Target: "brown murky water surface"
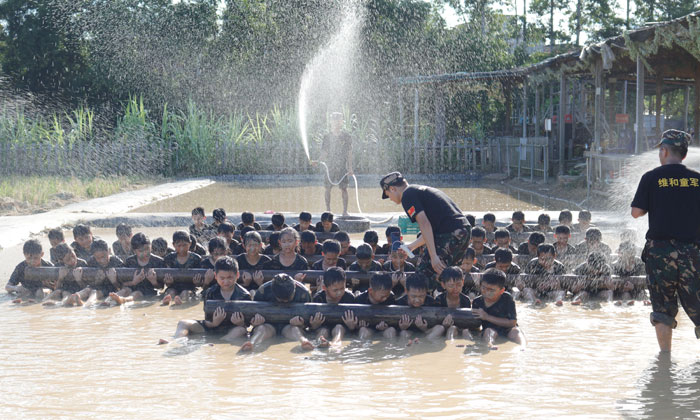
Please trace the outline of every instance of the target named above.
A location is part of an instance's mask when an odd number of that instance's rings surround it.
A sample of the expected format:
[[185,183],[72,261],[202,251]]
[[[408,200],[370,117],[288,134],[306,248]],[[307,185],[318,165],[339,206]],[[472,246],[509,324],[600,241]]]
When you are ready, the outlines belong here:
[[[261,212],[269,210],[283,212],[298,212],[304,210],[316,213],[325,211],[324,186],[316,185],[291,184],[281,187],[274,187],[257,183],[216,183],[209,186],[169,199],[160,201],[132,210],[139,213],[158,212],[189,212],[197,205],[204,207],[208,212],[215,208],[222,207],[232,214],[247,211]],[[436,185],[453,199],[463,211],[536,210],[559,210],[567,206],[557,201],[546,200],[534,195],[511,190],[499,184],[471,186],[450,184],[446,186]],[[390,201],[381,199],[381,189],[377,187],[359,187],[360,206],[363,213],[401,211],[401,208]],[[342,203],[339,190],[335,187],[332,191],[331,206],[334,213],[342,213]],[[348,188],[349,198],[349,213],[358,213],[354,186]]]
[[[349,338],[341,351],[320,350],[302,354],[295,343],[277,341],[254,355],[238,355],[239,344],[222,343],[214,337],[198,337],[164,346],[156,346],[157,339],[171,336],[179,318],[202,319],[202,303],[182,309],[137,305],[100,309],[94,307],[49,309],[39,306],[14,306],[4,293],[0,298],[0,391],[4,397],[0,410],[1,418],[91,418],[111,419],[134,418],[250,418],[275,419],[435,417],[453,419],[478,417],[513,418],[579,417],[584,418],[693,418],[700,415],[700,357],[690,322],[683,316],[675,333],[672,362],[657,361],[654,333],[649,324],[647,306],[618,307],[608,303],[596,308],[547,306],[544,310],[518,305],[519,323],[530,340],[524,351],[506,342],[498,350],[485,354],[472,347],[472,341],[426,343],[406,348],[399,342],[360,343]],[[0,276],[5,280],[22,257],[20,247],[0,251]],[[150,237],[169,237],[174,229],[143,229]],[[115,239],[111,229],[95,231],[110,242]]]

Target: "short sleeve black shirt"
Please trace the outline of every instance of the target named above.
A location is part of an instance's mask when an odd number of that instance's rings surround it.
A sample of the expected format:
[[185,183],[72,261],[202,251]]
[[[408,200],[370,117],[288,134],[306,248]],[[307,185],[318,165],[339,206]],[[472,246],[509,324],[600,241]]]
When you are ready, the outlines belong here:
[[401,203],[406,213],[412,222],[416,222],[416,215],[422,211],[424,211],[432,227],[434,235],[450,233],[457,229],[462,228],[468,225],[465,217],[462,212],[452,200],[443,192],[437,189],[431,187],[416,185],[409,185],[403,192]]
[[[277,302],[272,291],[272,281],[268,281],[259,287],[254,297],[254,301],[273,302]],[[311,295],[305,286],[301,283],[295,280],[294,279],[295,287],[295,293],[290,303],[306,303],[311,302]]]
[[[33,290],[38,289],[42,287],[42,281],[31,281],[25,280],[24,274],[27,267],[26,261],[22,261],[22,262],[18,264],[11,275],[9,280],[8,285],[16,286],[20,284],[24,287],[28,289]],[[54,265],[49,262],[42,259],[41,262],[41,267],[51,267]]]
[[307,260],[303,257],[297,254],[295,259],[293,263],[289,266],[284,266],[280,261],[279,255],[275,255],[272,259],[263,266],[265,270],[294,270],[298,271],[303,270],[308,270],[309,266]]
[[[346,290],[341,299],[338,303],[345,304],[349,304],[356,303],[356,300],[353,294],[347,291]],[[313,296],[312,302],[317,303],[328,303],[326,299],[326,292],[322,290],[318,292]]]
[[[369,292],[365,291],[357,296],[355,299],[355,303],[360,304],[372,304],[369,299]],[[396,299],[394,293],[392,292],[387,299],[383,302],[376,304],[379,305],[396,305]]]
[[242,254],[236,257],[237,263],[238,261],[239,270],[263,270],[263,268],[267,263],[271,261],[271,257],[264,255],[260,255],[258,262],[254,265],[250,263],[246,257],[246,254]]
[[[447,300],[447,292],[441,292],[435,299],[436,305],[442,307],[448,307]],[[471,302],[470,298],[466,295],[460,292],[459,298],[460,302],[459,304],[459,308],[471,308]]]
[[[319,259],[314,263],[312,264],[311,269],[314,270],[324,270],[323,265],[323,259]],[[336,266],[345,270],[347,269],[347,264],[345,260],[345,259],[339,257]]]
[[187,269],[193,269],[200,268],[201,262],[201,258],[198,254],[191,252],[188,253],[188,259],[183,263],[179,263],[177,259],[177,253],[173,252],[168,254],[164,259],[164,263],[166,267],[170,268]]
[[673,239],[685,241],[695,241],[700,239],[700,172],[689,169],[681,164],[670,164],[660,166],[644,174],[641,179],[631,206],[647,211],[649,220],[649,229],[646,235],[646,239],[667,240]]
[[[508,292],[504,292],[499,299],[499,300],[489,307],[486,306],[483,296],[479,296],[472,302],[472,309],[483,309],[489,315],[499,318],[503,318],[511,320],[517,320],[516,306],[513,297]],[[500,332],[504,331],[505,329],[494,324],[488,321],[482,320],[482,329],[491,328]]]

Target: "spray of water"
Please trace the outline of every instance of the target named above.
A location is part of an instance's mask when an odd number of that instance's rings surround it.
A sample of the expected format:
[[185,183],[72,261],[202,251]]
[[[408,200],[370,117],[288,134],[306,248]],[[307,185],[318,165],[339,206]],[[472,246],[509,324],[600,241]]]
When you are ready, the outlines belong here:
[[310,115],[325,115],[327,110],[339,110],[347,100],[348,89],[352,82],[353,71],[362,20],[361,8],[352,0],[344,6],[342,11],[343,17],[338,29],[325,46],[321,48],[307,65],[302,76],[298,98],[298,114],[300,134],[303,147],[308,159],[310,160],[309,143],[309,135]]

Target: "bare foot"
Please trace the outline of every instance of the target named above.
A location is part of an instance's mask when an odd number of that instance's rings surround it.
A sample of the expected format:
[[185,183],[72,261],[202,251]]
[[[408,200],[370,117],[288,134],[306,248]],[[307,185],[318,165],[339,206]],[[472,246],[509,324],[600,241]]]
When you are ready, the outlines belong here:
[[170,342],[169,340],[163,339],[159,339],[158,343],[156,344],[160,345],[169,344]]
[[301,342],[301,346],[303,350],[308,351],[310,351],[314,349],[314,345],[307,339],[303,339]]
[[183,302],[180,296],[175,296],[174,301],[173,299],[173,304],[176,305],[181,305]]
[[635,301],[633,300],[631,300],[627,302],[627,306],[633,306],[635,305]]
[[617,306],[621,306],[622,304],[622,302],[618,300],[618,301],[615,302],[616,307]]
[[[36,299],[30,298],[28,299],[27,299],[26,303],[35,303],[37,302]],[[651,304],[650,302],[649,304]]]
[[251,341],[246,341],[241,347],[239,351],[242,352],[248,352],[253,350],[253,345]]
[[56,302],[52,300],[48,300],[43,302],[42,301],[42,306],[55,306],[56,304]]
[[577,306],[581,305],[581,301],[579,300],[575,300],[571,302],[571,305]]
[[172,299],[172,296],[168,294],[162,299],[161,304],[162,306],[166,306],[169,305]]
[[106,300],[101,302],[100,301],[99,306],[104,307],[109,307],[110,305],[109,301]]
[[329,347],[330,345],[330,344],[326,338],[322,336],[320,336],[318,341],[319,341],[318,347],[325,348]]
[[17,298],[11,301],[13,302],[11,303],[16,304],[20,304],[22,303],[22,299],[21,298]]
[[534,305],[539,306],[543,305],[542,304],[542,303],[541,299],[537,299],[534,301]]
[[77,293],[72,295],[73,299],[73,302],[78,306],[83,306],[84,304],[79,294],[78,295]]
[[556,306],[563,306],[563,301],[561,300],[557,300],[555,303]]
[[648,300],[646,300],[642,303],[646,306],[652,305],[650,304],[652,303]]
[[119,305],[121,305],[125,303],[125,299],[117,294],[118,293],[111,292],[109,295],[109,297],[113,300]]

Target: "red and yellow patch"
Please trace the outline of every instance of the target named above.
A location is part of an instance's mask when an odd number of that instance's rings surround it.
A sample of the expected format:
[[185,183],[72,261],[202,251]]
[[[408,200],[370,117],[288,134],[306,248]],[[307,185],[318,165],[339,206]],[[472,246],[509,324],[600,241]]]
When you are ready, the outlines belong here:
[[412,206],[407,210],[407,214],[408,214],[410,218],[413,218],[415,213],[415,208],[416,207]]

